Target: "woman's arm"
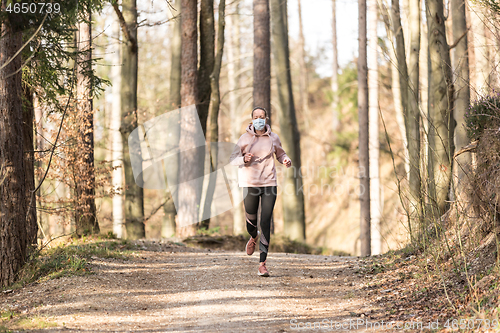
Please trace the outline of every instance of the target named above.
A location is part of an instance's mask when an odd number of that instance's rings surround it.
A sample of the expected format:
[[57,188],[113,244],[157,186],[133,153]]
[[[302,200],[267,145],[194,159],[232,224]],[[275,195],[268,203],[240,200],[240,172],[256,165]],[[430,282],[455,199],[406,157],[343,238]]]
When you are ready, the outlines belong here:
[[249,164],[244,161],[244,155],[242,152],[243,148],[242,147],[242,135],[238,141],[230,157],[230,164],[236,166],[246,165]]

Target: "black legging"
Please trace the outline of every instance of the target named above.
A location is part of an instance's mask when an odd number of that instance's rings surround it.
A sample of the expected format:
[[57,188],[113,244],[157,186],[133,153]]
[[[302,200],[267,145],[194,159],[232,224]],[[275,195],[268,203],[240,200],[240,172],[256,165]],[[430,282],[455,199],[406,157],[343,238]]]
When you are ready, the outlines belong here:
[[244,187],[244,202],[247,230],[253,238],[257,237],[257,215],[259,204],[259,199],[260,197],[261,209],[261,218],[260,222],[262,235],[261,235],[259,244],[260,256],[260,262],[264,262],[266,260],[269,246],[270,236],[270,224],[277,194],[277,186],[267,186],[265,187]]

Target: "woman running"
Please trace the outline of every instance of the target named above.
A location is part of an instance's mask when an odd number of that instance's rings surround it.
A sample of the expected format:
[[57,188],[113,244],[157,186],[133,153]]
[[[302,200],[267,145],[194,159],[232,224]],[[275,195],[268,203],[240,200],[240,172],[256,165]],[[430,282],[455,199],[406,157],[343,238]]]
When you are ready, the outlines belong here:
[[[236,148],[231,157],[231,164],[239,166],[238,173],[239,187],[243,187],[244,203],[247,230],[251,237],[246,245],[246,251],[248,255],[254,254],[258,236],[260,235],[259,249],[260,253],[260,261],[257,275],[268,277],[269,273],[266,267],[266,263],[270,237],[270,224],[277,194],[276,168],[273,156],[274,154],[280,163],[284,164],[287,168],[291,166],[292,162],[283,149],[278,135],[274,133],[266,122],[268,118],[266,109],[257,106],[251,113],[252,121],[238,141]],[[261,206],[261,218],[260,222],[262,234],[257,229],[257,213],[259,205],[259,198]]]

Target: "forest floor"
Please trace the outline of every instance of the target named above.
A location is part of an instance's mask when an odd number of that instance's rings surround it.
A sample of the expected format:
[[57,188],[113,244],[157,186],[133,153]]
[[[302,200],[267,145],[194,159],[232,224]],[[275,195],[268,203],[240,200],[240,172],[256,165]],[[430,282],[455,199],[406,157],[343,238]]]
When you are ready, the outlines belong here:
[[[325,331],[348,332],[402,331],[394,325],[406,326],[405,332],[435,331],[432,323],[438,320],[441,328],[446,320],[428,311],[417,311],[407,297],[404,290],[410,290],[412,283],[401,281],[395,271],[384,273],[388,261],[380,257],[362,258],[286,253],[269,253],[267,261],[270,277],[261,277],[257,275],[259,257],[257,249],[253,256],[248,256],[243,250],[203,249],[170,242],[139,241],[134,243],[135,249],[123,258],[106,258],[91,256],[87,266],[91,273],[78,276],[68,276],[36,282],[15,290],[4,290],[0,296],[0,309],[3,318],[0,324],[0,331],[62,332],[264,332]],[[406,305],[393,302],[408,299]],[[420,322],[424,330],[416,326]],[[388,328],[388,322],[395,327]]]

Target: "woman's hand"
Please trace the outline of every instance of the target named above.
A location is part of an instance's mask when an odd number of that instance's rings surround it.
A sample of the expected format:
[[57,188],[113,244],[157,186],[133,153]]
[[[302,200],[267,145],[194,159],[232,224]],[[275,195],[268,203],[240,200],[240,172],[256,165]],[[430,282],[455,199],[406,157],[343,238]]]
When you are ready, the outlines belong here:
[[254,155],[250,153],[248,153],[244,155],[244,162],[246,163],[250,162],[252,158]]
[[283,164],[288,168],[290,167],[292,163],[290,159],[290,157],[289,159],[288,157],[284,159]]

